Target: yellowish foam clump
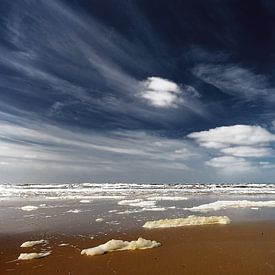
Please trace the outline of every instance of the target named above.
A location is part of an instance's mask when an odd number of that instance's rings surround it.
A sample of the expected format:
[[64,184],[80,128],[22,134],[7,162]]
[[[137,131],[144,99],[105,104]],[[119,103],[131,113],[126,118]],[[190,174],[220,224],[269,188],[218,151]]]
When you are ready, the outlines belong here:
[[41,253],[21,253],[18,258],[18,260],[28,260],[42,258],[47,256],[51,254],[51,251],[47,251],[49,252]]
[[115,251],[131,250],[144,249],[148,249],[152,248],[159,247],[161,244],[153,240],[154,241],[144,239],[140,237],[137,241],[131,241],[115,240],[113,239],[103,244],[96,247],[85,249],[81,251],[82,256],[83,255],[85,254],[89,256],[101,255],[108,252]]
[[201,216],[196,216],[192,215],[185,218],[168,219],[164,219],[152,221],[148,221],[142,226],[145,228],[150,228],[148,229],[157,228],[180,227],[183,226],[199,225],[214,224],[226,224],[230,223],[230,219],[226,216],[211,216],[207,217]]
[[38,240],[36,241],[27,241],[23,243],[22,243],[20,247],[24,248],[28,247],[32,247],[39,244],[45,244],[49,242],[45,240]]

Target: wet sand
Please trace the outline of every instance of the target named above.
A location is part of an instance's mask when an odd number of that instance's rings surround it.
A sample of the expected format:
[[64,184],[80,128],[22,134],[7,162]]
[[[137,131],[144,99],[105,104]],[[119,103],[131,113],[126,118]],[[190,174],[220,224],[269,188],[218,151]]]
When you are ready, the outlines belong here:
[[[93,239],[87,234],[80,235],[74,234],[49,234],[36,232],[25,234],[0,235],[0,274],[29,274],[72,274],[123,274],[127,275],[144,274],[275,274],[275,223],[269,222],[263,223],[240,223],[225,225],[210,225],[163,229],[131,231],[124,233],[116,233],[98,236]],[[145,250],[112,252],[99,256],[88,256],[80,255],[80,250],[101,244],[111,239],[135,240],[139,237],[155,240],[161,243],[161,247]],[[42,248],[52,251],[52,255],[45,258],[26,261],[13,261],[23,252],[40,252]],[[49,244],[45,246],[36,246],[32,248],[20,248],[21,243],[28,240],[37,240],[42,238],[49,240]],[[58,247],[59,243],[68,243],[70,246]]]

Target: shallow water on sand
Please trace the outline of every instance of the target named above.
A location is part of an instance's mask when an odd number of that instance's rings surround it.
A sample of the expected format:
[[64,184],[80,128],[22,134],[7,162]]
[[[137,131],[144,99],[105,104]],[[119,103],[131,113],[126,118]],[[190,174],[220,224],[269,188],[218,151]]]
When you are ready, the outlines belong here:
[[[275,195],[271,194],[265,195],[204,195],[200,195],[185,196],[185,200],[150,200],[149,197],[144,198],[131,196],[131,198],[123,199],[97,199],[82,201],[78,199],[45,200],[41,199],[31,200],[27,198],[0,201],[0,233],[45,232],[60,233],[58,232],[101,234],[111,232],[121,232],[140,228],[147,221],[168,218],[174,218],[185,217],[189,215],[218,216],[228,216],[232,223],[245,222],[270,221],[275,221]],[[192,208],[206,204],[208,208],[207,212],[203,211],[193,211]],[[211,208],[212,202],[216,202],[216,206],[221,204],[221,208]],[[260,207],[258,204],[259,200],[261,203]],[[232,203],[228,205],[228,200]]]

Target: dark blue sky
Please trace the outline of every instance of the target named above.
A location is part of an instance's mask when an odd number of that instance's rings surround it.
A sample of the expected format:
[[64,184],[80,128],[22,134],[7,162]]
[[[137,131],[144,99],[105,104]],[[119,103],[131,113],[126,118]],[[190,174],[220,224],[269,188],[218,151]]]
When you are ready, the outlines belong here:
[[274,181],[275,171],[274,149],[275,133],[275,61],[275,3],[271,0],[178,1],[70,0],[19,0],[13,1],[1,0],[0,5],[0,165],[1,182],[127,181],[142,182],[220,182],[251,181],[255,182]]

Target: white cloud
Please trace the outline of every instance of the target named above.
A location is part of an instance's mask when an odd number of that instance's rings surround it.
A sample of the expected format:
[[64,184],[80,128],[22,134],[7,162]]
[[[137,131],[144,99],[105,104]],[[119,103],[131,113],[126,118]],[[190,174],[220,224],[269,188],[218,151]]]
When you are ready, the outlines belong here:
[[232,126],[225,126],[219,127],[212,129],[206,131],[194,132],[188,135],[189,138],[195,139],[197,143],[204,147],[216,149],[229,147],[231,145],[237,145],[241,146],[242,145],[246,146],[263,145],[275,141],[275,135],[260,126],[240,125],[234,125]]
[[147,100],[151,105],[158,107],[166,108],[171,107],[177,107],[179,103],[183,102],[183,98],[181,97],[182,91],[180,87],[174,82],[167,79],[162,78],[158,77],[148,77],[146,80],[141,82],[142,88],[143,89],[141,93],[140,92],[140,97]]
[[226,93],[243,97],[248,100],[252,100],[259,96],[266,96],[274,94],[275,89],[271,87],[268,80],[266,76],[260,74],[256,74],[250,70],[246,69],[234,64],[221,65],[217,64],[200,64],[192,69],[193,74],[204,81],[216,87]]
[[[240,125],[235,125],[231,126],[227,126],[219,127],[205,131],[198,132],[194,132],[188,135],[188,137],[193,139],[201,146],[206,148],[220,150],[218,151],[224,155],[216,157],[204,162],[209,166],[222,169],[223,170],[241,172],[253,167],[256,168],[255,163],[247,160],[246,158],[254,158],[256,157],[261,158],[266,157],[272,154],[272,149],[269,147],[271,142],[275,142],[275,135],[260,126]],[[271,165],[267,163],[263,164],[259,163],[262,168],[266,168]]]
[[220,149],[222,153],[232,155],[238,157],[263,157],[271,155],[272,152],[270,148],[260,148],[248,146],[239,146],[235,147],[232,147]]
[[158,77],[148,77],[146,81],[145,82],[146,87],[150,90],[158,91],[163,92],[168,92],[166,91],[177,93],[181,92],[180,91],[180,89],[178,85],[172,81],[170,81],[170,80]]
[[152,91],[148,90],[150,91],[145,91],[142,96],[143,98],[148,100],[151,104],[157,107],[176,107],[177,105],[178,98],[175,94],[168,92],[162,92]]
[[241,172],[244,171],[248,170],[252,168],[251,164],[244,158],[239,158],[231,156],[223,156],[219,157],[216,157],[211,159],[205,162],[209,166],[211,166],[216,168],[220,168],[226,170],[232,170]]

